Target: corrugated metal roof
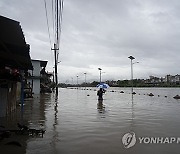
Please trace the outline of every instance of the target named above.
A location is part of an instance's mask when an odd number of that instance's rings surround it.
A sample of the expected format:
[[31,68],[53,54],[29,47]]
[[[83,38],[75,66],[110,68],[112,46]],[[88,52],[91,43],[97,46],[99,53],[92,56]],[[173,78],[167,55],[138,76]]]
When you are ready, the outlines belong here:
[[25,70],[34,68],[32,66],[31,59],[29,54],[30,50],[30,47],[25,41],[24,35],[21,28],[20,23],[11,19],[1,16],[0,17],[0,66],[8,66]]

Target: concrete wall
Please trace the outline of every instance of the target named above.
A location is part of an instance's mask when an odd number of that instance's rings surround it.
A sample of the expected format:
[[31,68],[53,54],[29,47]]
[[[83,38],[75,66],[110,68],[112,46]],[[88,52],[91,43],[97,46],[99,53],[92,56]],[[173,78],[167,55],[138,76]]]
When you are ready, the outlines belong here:
[[32,59],[32,64],[34,69],[33,72],[33,76],[38,76],[39,77],[40,76],[40,72],[41,68],[40,65],[40,61],[33,61]]
[[32,60],[33,70],[33,75],[31,71],[28,72],[34,77],[31,79],[26,80],[29,82],[30,82],[30,83],[32,86],[33,87],[32,92],[35,94],[40,94],[40,69],[41,71],[40,61],[36,60]]
[[33,93],[36,94],[40,94],[40,79],[33,79]]

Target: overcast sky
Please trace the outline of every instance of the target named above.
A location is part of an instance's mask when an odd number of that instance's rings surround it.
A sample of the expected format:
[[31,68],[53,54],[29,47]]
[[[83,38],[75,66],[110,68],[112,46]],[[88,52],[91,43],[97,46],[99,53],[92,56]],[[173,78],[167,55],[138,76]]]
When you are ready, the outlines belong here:
[[[121,79],[130,79],[130,59],[127,58],[131,55],[135,57],[134,62],[138,61],[139,63],[133,65],[134,67],[134,78],[147,78],[151,75],[160,77],[169,74],[180,74],[179,70],[180,66],[179,62],[180,58],[180,0],[64,0],[64,5],[61,37],[59,55],[59,59],[58,72],[59,82],[76,82],[76,76],[79,75],[79,82],[84,80],[84,72],[87,72],[87,80],[99,80],[99,74],[98,67],[102,68],[102,80],[112,79],[116,80]],[[32,59],[48,60],[47,71],[53,71],[54,59],[53,51],[51,49],[53,42],[53,30],[51,4],[51,0],[47,0],[48,16],[52,43],[50,45],[47,28],[44,3],[44,0],[0,0],[0,14],[20,22],[22,28],[25,36],[26,42],[31,46],[30,54]]]

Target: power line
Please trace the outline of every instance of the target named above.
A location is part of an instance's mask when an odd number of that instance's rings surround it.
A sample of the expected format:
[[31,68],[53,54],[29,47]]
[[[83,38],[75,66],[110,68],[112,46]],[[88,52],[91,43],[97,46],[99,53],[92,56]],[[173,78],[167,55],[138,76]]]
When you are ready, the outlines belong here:
[[[62,4],[61,0],[55,0],[55,25],[56,29],[55,36],[55,43],[57,48],[59,48],[60,37],[61,27],[61,15],[60,17],[61,11],[61,2]],[[57,50],[57,59],[58,61],[59,50]]]
[[[58,7],[57,5],[58,12],[57,10],[57,15],[58,15],[56,19],[58,19],[57,22],[58,22],[57,27],[58,25],[57,30],[58,32],[57,33],[58,37],[57,35],[57,45],[59,49],[60,44],[61,33],[62,29],[62,19],[63,5],[63,0],[62,1],[60,0]],[[59,50],[57,52],[57,60],[58,62],[59,54]]]
[[[52,0],[52,4],[51,2],[52,7],[51,5],[52,16],[53,30],[53,36],[55,36],[55,24],[54,21],[55,23],[54,16],[55,15],[54,12],[55,12],[54,8],[54,4],[53,1],[55,0]],[[55,39],[54,40],[55,42]]]
[[54,19],[54,24],[56,28],[55,32],[56,30],[54,37],[55,35],[55,42],[58,48],[59,46],[61,33],[62,25],[62,18],[63,4],[63,0],[55,0],[55,4],[54,2],[55,7],[53,8],[55,8],[55,12],[53,20],[54,18],[55,20]]
[[[63,5],[65,5],[63,4],[63,0],[62,1],[60,0],[60,3],[59,3],[59,9],[61,10],[59,11],[59,39],[61,37],[61,30],[62,30],[62,12],[63,12]],[[58,42],[58,45],[60,42]],[[59,40],[60,41],[60,40]]]
[[[52,12],[54,8],[54,12],[55,11],[53,19],[54,23],[53,21],[53,25],[55,28],[54,33],[55,31],[54,39],[55,37],[54,41],[55,39],[54,44],[54,48],[50,50],[54,50],[55,66],[55,76],[56,90],[56,94],[58,94],[58,75],[57,77],[58,72],[57,69],[58,71],[57,66],[58,62],[59,50],[60,38],[61,30],[62,18],[63,2],[64,1],[58,0],[54,0],[55,3],[54,4],[52,0]],[[53,13],[52,14],[53,16]]]
[[50,47],[51,47],[51,43],[52,45],[51,40],[49,26],[48,15],[47,11],[46,0],[44,0],[45,7],[46,17],[47,24],[48,32],[49,39],[50,43]]

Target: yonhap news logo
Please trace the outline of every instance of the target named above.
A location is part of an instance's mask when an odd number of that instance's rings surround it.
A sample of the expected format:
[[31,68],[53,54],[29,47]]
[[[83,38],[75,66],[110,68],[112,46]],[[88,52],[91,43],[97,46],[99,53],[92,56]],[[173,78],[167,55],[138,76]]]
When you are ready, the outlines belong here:
[[145,144],[180,144],[180,137],[137,137],[135,133],[133,132],[129,132],[125,134],[124,134],[122,138],[122,143],[126,149],[133,147],[136,143]]
[[136,141],[136,137],[134,132],[130,132],[125,134],[124,135],[122,138],[122,142],[124,146],[124,148],[129,148],[135,145]]

